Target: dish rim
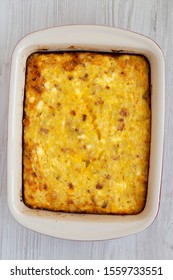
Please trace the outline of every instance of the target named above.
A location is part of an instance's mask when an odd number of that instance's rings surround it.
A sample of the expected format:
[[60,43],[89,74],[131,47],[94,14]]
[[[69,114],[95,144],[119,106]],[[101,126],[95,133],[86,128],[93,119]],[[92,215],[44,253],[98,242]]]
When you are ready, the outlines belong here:
[[[94,25],[70,25],[68,26],[62,26],[43,29],[29,34],[20,40],[13,51],[11,67],[10,88],[9,113],[8,122],[8,162],[7,166],[8,190],[8,203],[10,211],[14,218],[21,224],[26,227],[35,231],[56,237],[74,240],[100,240],[116,238],[136,233],[145,229],[153,222],[158,212],[160,198],[161,180],[161,173],[163,157],[164,121],[164,104],[165,100],[164,93],[165,84],[164,67],[164,61],[163,54],[160,48],[154,41],[143,35],[123,29],[105,26]],[[141,54],[146,55],[149,60],[151,68],[155,66],[151,65],[151,58],[155,59],[155,63],[158,67],[157,72],[158,77],[156,77],[160,86],[153,90],[159,94],[157,97],[158,106],[160,109],[159,122],[154,119],[157,130],[155,134],[160,136],[160,140],[158,146],[162,149],[157,149],[158,156],[154,156],[158,159],[158,163],[155,159],[155,165],[150,163],[150,173],[152,168],[158,175],[160,179],[154,181],[157,186],[153,187],[153,193],[157,197],[150,197],[153,203],[150,207],[148,215],[144,215],[145,209],[140,213],[136,215],[122,216],[120,220],[115,214],[110,220],[106,215],[101,214],[96,216],[91,214],[81,214],[59,213],[54,212],[48,213],[44,210],[34,210],[27,207],[20,201],[21,197],[19,182],[16,182],[16,174],[15,176],[16,165],[20,165],[19,155],[13,150],[17,146],[19,151],[19,143],[15,142],[21,137],[15,131],[15,124],[19,124],[17,130],[20,135],[23,126],[19,122],[21,116],[19,112],[24,93],[24,83],[23,86],[23,91],[21,91],[21,82],[18,77],[25,74],[21,69],[24,65],[24,61],[29,55],[26,54],[29,49],[33,51],[38,43],[38,37],[44,44],[39,44],[42,50],[45,45],[45,32],[49,35],[46,40],[50,41],[46,46],[53,47],[58,46],[58,42],[52,46],[52,38],[56,35],[62,35],[64,31],[66,36],[70,33],[78,38],[78,48],[83,45],[86,47],[86,42],[83,32],[87,34],[90,42],[94,39],[91,33],[95,32],[100,41],[103,35],[102,42],[106,37],[108,40],[112,39],[115,45],[116,39],[124,39],[124,49],[117,45],[117,52],[128,50],[129,52],[134,53],[134,50],[138,44],[138,51],[142,51]],[[68,223],[75,225],[76,229],[70,232]],[[74,44],[67,44],[68,39],[63,38],[66,45],[66,49]],[[103,42],[102,46],[103,50],[108,50],[108,46]],[[134,47],[128,48],[127,40],[133,45],[135,41]],[[19,97],[19,103],[18,104],[15,97]],[[105,232],[104,228],[105,224],[108,228]],[[20,93],[17,93],[17,88],[20,88]],[[154,93],[152,88],[152,103]],[[147,53],[144,45],[148,47]],[[147,195],[146,204],[149,203]],[[115,225],[119,226],[118,232]],[[20,171],[18,169],[18,175],[21,175]],[[98,230],[97,234],[95,233],[96,227]],[[63,44],[61,39],[61,45],[61,49]],[[84,233],[89,230],[89,234]],[[22,148],[19,153],[21,156]],[[152,117],[152,126],[153,124],[153,115]],[[152,133],[155,132],[152,127]],[[41,226],[44,221],[45,225]],[[151,73],[151,76],[155,74]]]

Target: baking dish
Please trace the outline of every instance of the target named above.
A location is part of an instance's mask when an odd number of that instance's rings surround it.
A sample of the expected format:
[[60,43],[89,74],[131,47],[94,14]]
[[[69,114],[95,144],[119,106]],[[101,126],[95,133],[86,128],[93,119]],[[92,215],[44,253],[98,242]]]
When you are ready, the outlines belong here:
[[[159,47],[151,39],[136,33],[116,28],[100,26],[83,25],[51,28],[35,32],[26,36],[18,43],[13,52],[11,68],[9,109],[8,130],[8,204],[12,215],[18,222],[29,229],[55,237],[76,240],[102,240],[120,237],[135,233],[143,230],[151,224],[158,212],[160,195],[162,165],[163,149],[164,123],[164,60],[163,55]],[[151,140],[150,165],[147,198],[145,208],[140,214],[123,216],[119,215],[95,215],[62,213],[31,209],[25,206],[22,199],[22,128],[23,106],[26,59],[33,52],[37,51],[74,50],[91,50],[107,52],[125,52],[141,54],[147,57],[150,63],[151,71],[151,89],[152,93],[151,102],[152,117]]]

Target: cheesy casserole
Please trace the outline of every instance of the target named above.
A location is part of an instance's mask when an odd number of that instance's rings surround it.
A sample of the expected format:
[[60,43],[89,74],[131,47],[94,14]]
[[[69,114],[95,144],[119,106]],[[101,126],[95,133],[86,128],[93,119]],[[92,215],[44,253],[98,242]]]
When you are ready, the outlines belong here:
[[54,52],[50,53],[39,52],[31,54],[27,61],[23,125],[23,196],[25,204],[33,208],[57,211],[88,213],[119,214],[137,214],[144,209],[147,192],[149,163],[151,114],[150,107],[150,69],[148,61],[144,56],[128,54],[115,54],[88,52]]

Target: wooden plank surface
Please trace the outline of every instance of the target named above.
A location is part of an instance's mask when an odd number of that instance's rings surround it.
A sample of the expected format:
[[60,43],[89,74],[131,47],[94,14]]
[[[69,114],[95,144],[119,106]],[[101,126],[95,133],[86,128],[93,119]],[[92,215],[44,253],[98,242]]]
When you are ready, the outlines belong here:
[[[172,174],[173,166],[173,84],[172,80],[173,74],[173,1],[171,0],[56,0],[0,0],[0,259],[173,259],[173,178]],[[83,242],[61,240],[36,233],[26,229],[21,226],[12,218],[7,206],[7,197],[6,193],[7,185],[6,165],[7,139],[8,90],[9,86],[10,61],[13,48],[20,38],[33,31],[43,28],[69,24],[97,24],[106,25],[124,28],[141,33],[150,37],[158,43],[164,52],[166,64],[166,111],[164,157],[163,167],[162,194],[159,214],[153,224],[146,230],[138,234],[119,239],[107,241]]]

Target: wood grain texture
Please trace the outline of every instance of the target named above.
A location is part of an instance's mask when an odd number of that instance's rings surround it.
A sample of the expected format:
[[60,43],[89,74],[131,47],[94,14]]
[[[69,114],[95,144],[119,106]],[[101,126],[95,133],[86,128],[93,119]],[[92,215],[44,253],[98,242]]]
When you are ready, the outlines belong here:
[[[173,61],[172,57],[173,43],[173,0],[167,0],[69,0],[0,0],[0,259],[173,259],[173,178],[172,174],[173,160],[173,87],[172,79],[173,75]],[[10,61],[13,48],[20,38],[29,33],[36,30],[48,27],[63,25],[68,24],[97,24],[113,26],[127,29],[141,33],[150,37],[158,43],[164,52],[166,64],[166,111],[164,157],[163,168],[162,193],[160,209],[158,216],[152,225],[144,231],[138,234],[119,239],[107,241],[85,242],[81,242],[62,240],[42,235],[26,229],[19,225],[11,216],[7,207],[7,201],[6,190],[7,186],[6,165],[7,135],[8,95],[10,66]]]

